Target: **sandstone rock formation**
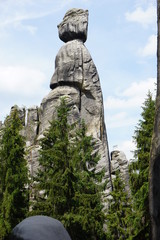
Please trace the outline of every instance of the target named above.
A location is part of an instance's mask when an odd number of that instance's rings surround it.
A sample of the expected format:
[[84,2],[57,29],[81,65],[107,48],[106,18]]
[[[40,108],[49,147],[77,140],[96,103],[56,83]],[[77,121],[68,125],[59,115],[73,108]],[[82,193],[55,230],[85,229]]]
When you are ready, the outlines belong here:
[[61,22],[58,26],[59,32],[59,36],[62,41],[67,42],[71,40],[78,39],[83,40],[81,41],[85,42],[87,38],[88,22],[88,10],[85,11],[81,9],[72,9],[68,11],[67,12],[64,17],[62,23]]
[[115,177],[115,173],[118,169],[120,172],[120,174],[122,179],[125,184],[126,193],[127,191],[129,195],[130,194],[129,179],[129,174],[128,161],[125,154],[124,153],[124,152],[117,150],[111,152],[111,175],[112,181],[113,181]]
[[107,179],[107,188],[105,192],[105,198],[107,198],[111,190],[110,165],[108,145],[105,125],[104,120],[103,100],[99,77],[96,67],[89,52],[83,43],[87,40],[88,18],[88,11],[80,9],[71,9],[66,14],[62,22],[58,25],[59,35],[60,39],[65,42],[57,54],[55,62],[55,70],[50,83],[51,90],[46,97],[42,100],[40,107],[33,107],[27,110],[23,109],[19,110],[21,119],[23,119],[24,127],[21,134],[25,135],[28,154],[27,158],[31,175],[34,175],[38,166],[38,161],[37,163],[39,148],[39,141],[43,136],[44,131],[49,127],[50,123],[49,123],[56,115],[56,107],[59,105],[61,97],[66,97],[67,103],[71,110],[69,116],[69,122],[72,123],[76,121],[80,123],[82,119],[84,119],[88,130],[87,134],[90,135],[92,134],[97,143],[94,151],[98,151],[101,157],[97,167],[97,171],[103,168],[105,169],[105,176],[103,181]]
[[[87,37],[88,19],[88,12],[81,9],[71,9],[66,14],[62,22],[58,26],[60,39],[67,43],[61,47],[56,57],[55,64],[55,71],[51,79],[50,86],[52,90],[43,100],[40,107],[39,116],[40,125],[39,126],[39,135],[41,136],[46,128],[49,127],[49,121],[56,115],[56,107],[59,103],[60,97],[65,96],[68,104],[71,109],[69,120],[71,122],[79,121],[84,119],[88,129],[88,135],[92,134],[97,142],[96,150],[100,153],[101,157],[98,165],[98,169],[105,168],[105,177],[108,181],[108,190],[111,187],[109,157],[108,150],[108,146],[105,126],[104,119],[103,100],[99,77],[97,71],[96,67],[89,52],[85,46],[84,43]],[[106,196],[110,192],[106,190]]]
[[0,130],[2,127],[2,121],[0,121]]

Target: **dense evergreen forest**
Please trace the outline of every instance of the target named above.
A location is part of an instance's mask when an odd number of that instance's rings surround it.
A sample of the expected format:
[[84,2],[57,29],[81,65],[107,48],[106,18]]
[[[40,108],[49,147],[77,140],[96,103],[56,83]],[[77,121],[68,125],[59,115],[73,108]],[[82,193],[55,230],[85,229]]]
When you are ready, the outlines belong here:
[[[41,147],[39,154],[39,167],[35,177],[30,176],[28,171],[26,158],[25,145],[25,140],[21,135],[22,123],[16,109],[6,119],[3,128],[1,129],[0,150],[0,239],[7,239],[13,227],[23,219],[28,216],[35,215],[45,215],[53,217],[61,221],[70,234],[72,240],[93,239],[98,240],[137,239],[150,240],[149,191],[149,185],[148,181],[149,169],[149,158],[155,111],[155,103],[150,92],[148,94],[142,107],[141,118],[136,126],[133,138],[136,145],[136,149],[134,153],[134,159],[129,163],[130,183],[130,191],[127,192],[119,171],[117,171],[113,182],[113,190],[107,203],[108,209],[104,208],[103,195],[103,191],[106,187],[107,182],[101,182],[105,171],[96,172],[96,166],[100,158],[97,152],[94,151],[95,142],[93,137],[86,134],[86,126],[84,121],[71,124],[68,123],[68,118],[71,110],[67,107],[66,101],[63,97],[57,109],[57,118],[50,122],[50,128],[44,132],[44,136],[40,143]],[[30,194],[34,194],[34,199],[30,200]],[[33,186],[30,191],[31,184]]]

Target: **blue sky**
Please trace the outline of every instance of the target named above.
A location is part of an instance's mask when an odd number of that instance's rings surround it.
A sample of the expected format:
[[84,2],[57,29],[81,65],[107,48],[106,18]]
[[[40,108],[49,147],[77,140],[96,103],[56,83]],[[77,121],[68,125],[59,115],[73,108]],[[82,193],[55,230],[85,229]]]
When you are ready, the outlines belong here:
[[148,90],[154,93],[156,78],[156,36],[157,32],[156,15],[156,0],[60,0],[0,0],[0,120],[3,121],[6,116],[10,111],[11,106],[15,104],[21,106],[29,107],[33,105],[39,105],[43,97],[50,91],[49,86],[50,80],[54,70],[54,63],[56,55],[60,47],[64,44],[58,37],[57,25],[61,22],[67,10],[71,8],[81,8],[89,10],[89,16],[88,39],[85,43],[97,67],[100,78],[103,95],[105,111],[105,117],[109,144],[110,152],[117,146],[121,150],[125,152],[128,159],[132,157],[131,151],[133,150],[134,146],[132,139],[135,127],[140,118],[141,108]]

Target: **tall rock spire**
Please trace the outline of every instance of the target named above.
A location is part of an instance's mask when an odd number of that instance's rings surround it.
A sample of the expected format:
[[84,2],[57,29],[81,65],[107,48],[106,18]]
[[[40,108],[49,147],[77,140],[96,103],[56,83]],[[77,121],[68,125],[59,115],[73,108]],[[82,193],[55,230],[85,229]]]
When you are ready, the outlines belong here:
[[68,121],[71,123],[84,121],[87,126],[87,134],[92,135],[96,143],[94,151],[99,153],[100,159],[96,170],[99,171],[103,168],[105,169],[105,176],[103,181],[107,180],[107,187],[104,192],[106,200],[108,195],[109,196],[111,188],[111,184],[110,165],[108,145],[104,117],[104,113],[103,100],[99,77],[96,67],[89,52],[83,43],[87,40],[88,18],[88,11],[80,9],[70,9],[65,15],[62,22],[58,26],[59,36],[61,40],[65,42],[57,54],[55,62],[55,70],[51,79],[50,86],[51,90],[46,97],[45,96],[39,108],[35,106],[22,112],[21,117],[23,118],[24,126],[22,133],[26,139],[27,153],[28,151],[27,158],[31,175],[35,175],[38,165],[39,150],[40,148],[39,141],[43,136],[44,132],[50,125],[51,120],[56,117],[57,111],[57,106],[59,105],[61,97],[65,97],[68,107],[70,107],[70,112]]
[[71,108],[70,121],[73,122],[84,119],[88,130],[88,134],[92,134],[97,143],[95,150],[99,152],[101,158],[98,165],[98,169],[105,168],[105,176],[108,180],[108,186],[105,194],[109,194],[109,190],[111,186],[110,175],[110,170],[109,155],[106,131],[104,120],[104,113],[103,100],[99,77],[96,67],[89,52],[83,43],[87,40],[88,18],[88,11],[80,9],[70,9],[65,15],[62,22],[58,26],[59,36],[61,40],[65,42],[57,54],[55,62],[55,70],[51,79],[50,85],[51,91],[42,101],[40,109],[40,135],[49,125],[49,121],[56,115],[56,107],[59,103],[60,96],[66,97],[67,103]]

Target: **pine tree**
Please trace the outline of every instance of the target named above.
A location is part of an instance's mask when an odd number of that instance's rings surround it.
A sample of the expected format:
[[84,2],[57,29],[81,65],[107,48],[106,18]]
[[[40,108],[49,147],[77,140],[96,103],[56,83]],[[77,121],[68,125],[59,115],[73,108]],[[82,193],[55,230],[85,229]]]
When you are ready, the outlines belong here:
[[[73,168],[75,172],[75,175],[77,179],[76,184],[74,190],[74,195],[73,199],[75,204],[71,212],[72,222],[70,229],[70,233],[72,230],[72,235],[73,239],[93,239],[93,235],[95,239],[105,239],[103,227],[105,221],[105,217],[103,212],[102,197],[102,193],[107,183],[101,184],[102,178],[104,175],[104,171],[102,170],[98,172],[96,170],[96,166],[99,160],[99,155],[94,151],[94,147],[96,143],[91,136],[87,136],[86,132],[87,129],[83,120],[79,130],[77,130],[76,135],[74,139],[74,150],[73,157],[72,161],[74,165]],[[75,229],[71,229],[75,226]]]
[[131,163],[129,167],[130,175],[130,185],[132,194],[133,202],[133,212],[134,218],[133,216],[134,235],[133,239],[139,239],[137,240],[146,239],[150,239],[150,226],[149,203],[149,165],[150,153],[151,141],[153,130],[155,111],[155,102],[152,98],[151,92],[149,92],[145,101],[142,107],[142,112],[141,114],[142,118],[139,122],[136,128],[134,137],[133,137],[136,145],[136,149],[134,153],[135,160]]
[[39,169],[37,175],[35,188],[36,196],[32,214],[44,214],[58,219],[63,222],[64,225],[70,234],[72,239],[78,240],[83,239],[96,239],[103,239],[104,235],[103,231],[104,217],[102,210],[102,186],[99,184],[102,178],[103,172],[97,173],[95,171],[95,167],[99,159],[98,155],[93,153],[94,144],[91,136],[86,136],[86,128],[83,122],[80,129],[76,131],[76,125],[69,125],[67,121],[69,113],[69,109],[67,108],[65,99],[62,99],[60,105],[57,110],[57,119],[55,119],[50,123],[50,127],[45,133],[41,143],[41,148],[39,162]]
[[28,191],[26,187],[28,183],[28,174],[27,163],[24,157],[25,155],[25,143],[23,138],[20,134],[20,130],[22,129],[22,124],[18,114],[18,110],[14,109],[9,117],[6,118],[3,130],[2,131],[2,138],[0,144],[0,187],[1,193],[0,198],[0,239],[5,239],[8,235],[13,227],[23,219],[24,219],[28,211]]
[[107,240],[113,240],[117,239],[121,240],[123,239],[128,240],[126,239],[131,239],[130,236],[132,229],[132,227],[130,223],[130,216],[132,212],[129,196],[125,189],[125,185],[120,175],[120,173],[118,169],[115,174],[115,178],[113,182],[113,190],[111,193],[111,197],[112,197],[109,201],[109,208],[107,214]]
[[[57,110],[57,119],[53,120],[50,124],[50,128],[44,133],[44,137],[41,142],[41,148],[40,153],[39,164],[40,168],[38,170],[37,175],[35,179],[37,183],[35,186],[35,190],[37,194],[34,196],[37,198],[33,207],[34,211],[33,212],[55,217],[55,218],[59,219],[65,210],[67,210],[70,208],[69,203],[72,196],[73,195],[72,190],[73,189],[72,185],[69,181],[73,176],[72,171],[72,167],[70,164],[71,155],[69,139],[69,135],[71,128],[67,122],[67,118],[69,110],[66,105],[64,99],[63,99],[60,106]],[[68,185],[70,185],[70,191],[68,191]]]

